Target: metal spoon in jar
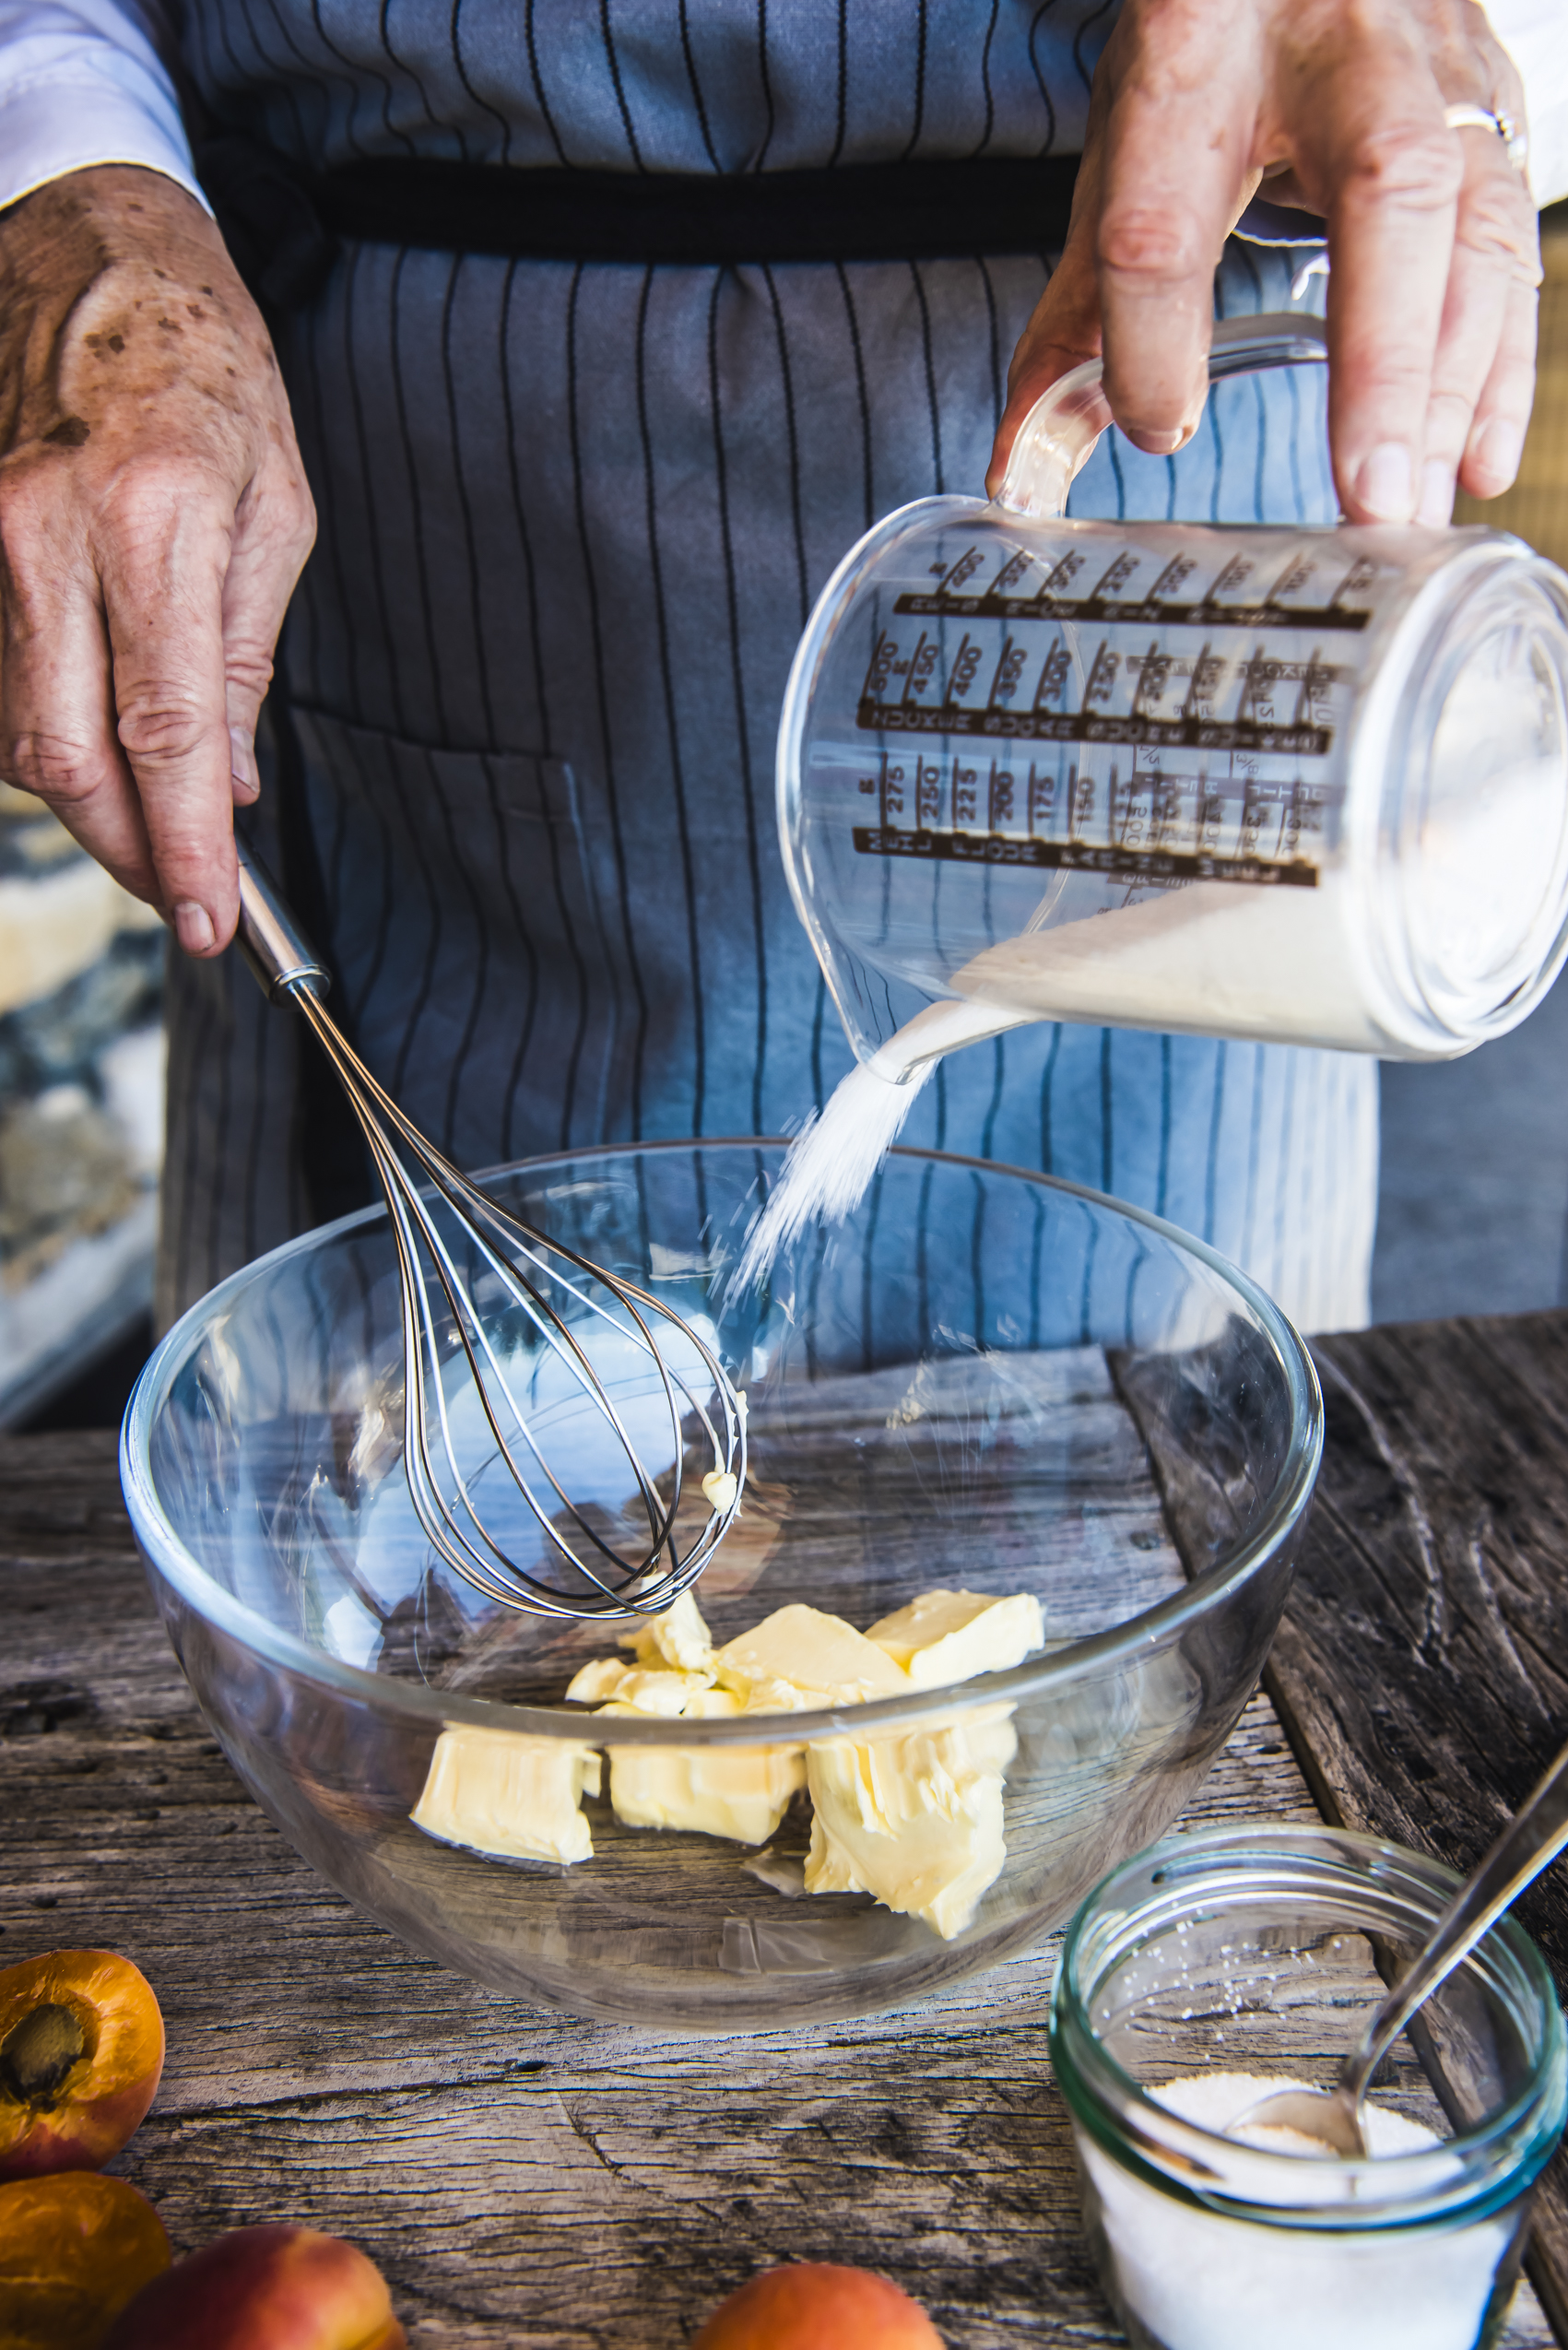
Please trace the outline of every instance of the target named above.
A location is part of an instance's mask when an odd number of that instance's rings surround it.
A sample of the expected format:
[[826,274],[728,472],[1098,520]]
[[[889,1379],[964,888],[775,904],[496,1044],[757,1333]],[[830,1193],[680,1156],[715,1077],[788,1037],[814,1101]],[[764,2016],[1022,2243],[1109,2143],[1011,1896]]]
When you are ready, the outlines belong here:
[[1333,2089],[1278,2092],[1253,2104],[1228,2126],[1227,2136],[1262,2127],[1283,2128],[1318,2141],[1340,2156],[1360,2159],[1369,2155],[1361,2116],[1368,2083],[1381,2059],[1412,2017],[1519,1895],[1568,1844],[1568,1750],[1565,1746],[1480,1863],[1454,1897],[1397,1985],[1376,2008],[1359,2040],[1343,2061]]

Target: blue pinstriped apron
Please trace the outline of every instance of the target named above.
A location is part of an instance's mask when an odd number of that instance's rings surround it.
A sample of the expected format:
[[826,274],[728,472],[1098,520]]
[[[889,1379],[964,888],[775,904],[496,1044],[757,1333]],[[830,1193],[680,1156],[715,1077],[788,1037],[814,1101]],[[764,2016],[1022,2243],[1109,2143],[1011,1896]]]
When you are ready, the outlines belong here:
[[[377,1073],[450,1152],[469,1165],[600,1140],[781,1131],[832,1088],[849,1055],[784,890],[772,819],[773,731],[789,658],[811,600],[855,535],[905,499],[980,484],[1010,351],[1048,274],[1040,256],[715,265],[525,259],[348,240],[316,296],[277,329],[322,532],[289,623],[268,741],[269,824],[284,807],[351,1033]],[[517,0],[191,0],[183,52],[211,115],[317,171],[369,155],[636,172],[732,172],[1076,149],[1107,6],[996,0],[757,1]],[[917,1104],[908,1140],[1053,1170],[1157,1209],[1242,1260],[1310,1328],[1364,1320],[1375,1190],[1375,1068],[1328,1054],[1043,1024],[953,1057]],[[161,1309],[166,1317],[235,1264],[370,1191],[296,1034],[230,959],[175,974]],[[1270,377],[1222,387],[1193,447],[1171,462],[1105,443],[1074,489],[1073,512],[1257,520],[1331,518],[1320,382]],[[1281,256],[1232,244],[1217,287],[1224,311],[1281,307],[1289,295]]]

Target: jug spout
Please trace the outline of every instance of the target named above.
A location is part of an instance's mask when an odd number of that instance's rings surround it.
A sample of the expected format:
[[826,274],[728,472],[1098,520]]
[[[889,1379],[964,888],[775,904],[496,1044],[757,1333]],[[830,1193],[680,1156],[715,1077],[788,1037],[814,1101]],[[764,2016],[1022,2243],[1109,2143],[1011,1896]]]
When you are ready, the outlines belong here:
[[982,1041],[1038,1020],[1042,1015],[1035,1010],[959,999],[944,999],[927,1005],[863,1059],[876,1074],[893,1084],[905,1084],[925,1072],[932,1062],[960,1046]]

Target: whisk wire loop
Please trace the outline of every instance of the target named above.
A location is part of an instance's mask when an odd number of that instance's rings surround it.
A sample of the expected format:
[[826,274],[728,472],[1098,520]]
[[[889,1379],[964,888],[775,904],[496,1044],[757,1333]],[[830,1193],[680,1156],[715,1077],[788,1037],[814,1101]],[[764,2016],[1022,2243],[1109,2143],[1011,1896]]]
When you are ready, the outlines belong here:
[[[272,999],[291,1001],[305,1017],[348,1096],[386,1199],[398,1278],[404,1358],[404,1467],[416,1517],[436,1553],[461,1578],[501,1607],[569,1620],[631,1619],[663,1611],[696,1580],[737,1512],[746,1470],[745,1406],[708,1340],[665,1300],[525,1222],[435,1149],[360,1060],[321,1001],[329,977],[301,939],[287,908],[253,859],[242,858],[241,944]],[[646,1523],[630,1551],[600,1528],[604,1512],[574,1500],[547,1455],[537,1421],[562,1408],[580,1394],[616,1439],[635,1489],[628,1503]],[[503,1467],[533,1528],[569,1583],[553,1582],[518,1561],[475,1488],[496,1463]],[[616,1349],[654,1370],[668,1459],[651,1469],[611,1384]],[[720,1485],[705,1520],[683,1552],[679,1524],[688,1441],[710,1452]],[[547,1364],[564,1375],[567,1389],[533,1414],[516,1387],[517,1367],[532,1354],[527,1375],[536,1401]],[[448,1390],[450,1371],[460,1364],[458,1394],[477,1399],[479,1425],[466,1436]],[[482,1284],[504,1301],[499,1316],[478,1303]],[[593,1354],[595,1329],[611,1351],[603,1369]],[[675,1361],[660,1348],[678,1340]]]

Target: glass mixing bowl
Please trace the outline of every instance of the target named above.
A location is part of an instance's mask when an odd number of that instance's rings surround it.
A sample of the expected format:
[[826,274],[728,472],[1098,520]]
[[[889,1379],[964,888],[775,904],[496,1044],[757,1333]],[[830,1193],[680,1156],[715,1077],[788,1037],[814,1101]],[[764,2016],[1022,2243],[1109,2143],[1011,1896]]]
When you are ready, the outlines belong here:
[[[420,1534],[402,1472],[399,1293],[383,1210],[322,1228],[232,1276],[184,1316],[147,1364],[127,1412],[121,1451],[125,1499],[166,1625],[198,1702],[241,1777],[290,1842],[356,1904],[414,1947],[505,1992],[578,2013],[697,2031],[773,2027],[893,2006],[1037,1943],[1114,1863],[1157,1836],[1199,1784],[1255,1686],[1283,1606],[1321,1452],[1321,1398],[1303,1341],[1262,1292],[1203,1245],[1149,1216],[1058,1181],[949,1156],[897,1150],[852,1220],[801,1240],[760,1294],[725,1304],[725,1275],[784,1157],[776,1142],[643,1145],[524,1163],[488,1179],[512,1208],[600,1263],[657,1290],[713,1342],[749,1402],[750,1468],[743,1513],[696,1588],[716,1641],[796,1602],[842,1616],[862,1631],[929,1588],[1041,1598],[1046,1646],[1011,1669],[837,1710],[682,1719],[597,1716],[563,1696],[580,1665],[614,1649],[610,1633],[502,1610],[449,1574]],[[466,1741],[513,1769],[513,1799],[601,1766],[792,1786],[810,1770],[879,1790],[866,1832],[993,1843],[973,1891],[931,1921],[884,1865],[877,1882],[903,1909],[861,1891],[806,1892],[809,1797],[796,1791],[765,1844],[622,1822],[604,1795],[583,1795],[580,1860],[504,1857],[441,1839],[414,1823],[438,1755]],[[602,1421],[544,1382],[536,1402],[573,1449],[572,1497],[616,1527],[630,1478]],[[506,1480],[486,1495],[521,1552],[530,1537]],[[619,1363],[629,1410],[650,1369]],[[692,1450],[688,1491],[710,1463]]]

